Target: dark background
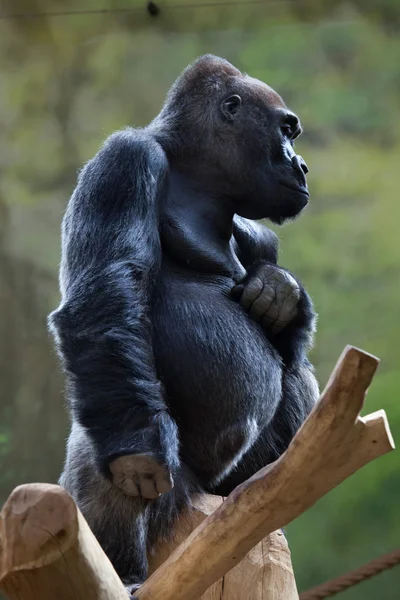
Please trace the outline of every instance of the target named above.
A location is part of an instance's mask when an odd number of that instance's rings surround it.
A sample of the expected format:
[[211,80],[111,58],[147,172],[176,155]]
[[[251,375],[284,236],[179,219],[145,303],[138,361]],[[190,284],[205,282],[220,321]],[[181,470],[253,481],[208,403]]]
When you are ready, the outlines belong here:
[[[386,408],[395,438],[400,436],[399,306],[400,294],[399,187],[400,153],[400,6],[397,0],[346,2],[245,2],[200,6],[200,2],[158,2],[162,13],[155,19],[146,14],[145,3],[133,0],[74,0],[2,1],[3,16],[0,20],[0,496],[3,501],[16,484],[32,481],[56,481],[62,465],[68,422],[63,400],[63,381],[46,327],[46,315],[58,304],[59,225],[79,167],[91,157],[107,134],[127,124],[144,125],[158,113],[167,89],[189,61],[208,51],[225,57],[240,68],[272,85],[301,117],[306,131],[296,147],[310,166],[311,204],[299,221],[279,229],[282,245],[281,264],[299,274],[312,295],[319,314],[319,329],[313,355],[322,388],[345,344],[352,343],[380,357],[382,362],[367,399],[365,412]],[[400,482],[398,454],[393,453],[364,468],[287,528],[299,587],[303,590],[399,546],[400,530],[399,506]],[[345,600],[399,600],[400,567],[339,596]],[[47,13],[62,11],[89,11],[73,14],[4,18],[7,13]]]

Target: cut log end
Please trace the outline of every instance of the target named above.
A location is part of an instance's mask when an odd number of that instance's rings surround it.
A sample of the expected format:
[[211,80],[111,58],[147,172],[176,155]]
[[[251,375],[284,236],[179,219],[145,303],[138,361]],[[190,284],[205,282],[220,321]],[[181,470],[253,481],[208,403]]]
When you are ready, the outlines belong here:
[[76,504],[68,493],[59,486],[48,484],[30,484],[17,487],[11,494],[0,514],[1,530],[1,547],[2,545],[0,572],[0,580],[9,573],[16,570],[37,568],[53,562],[60,554],[60,550],[66,550],[73,544],[76,539],[78,529],[77,512]]
[[353,413],[355,418],[360,412],[364,402],[366,392],[380,363],[378,358],[355,347],[351,346],[346,346],[337,363],[321,396],[320,407],[325,402],[331,402],[330,396],[335,395],[336,412],[346,413],[348,414]]
[[395,449],[395,443],[390,428],[387,416],[385,410],[382,409],[368,415],[359,418],[360,423],[362,423],[368,433],[368,437],[372,446],[377,446],[375,452],[380,455],[387,453]]

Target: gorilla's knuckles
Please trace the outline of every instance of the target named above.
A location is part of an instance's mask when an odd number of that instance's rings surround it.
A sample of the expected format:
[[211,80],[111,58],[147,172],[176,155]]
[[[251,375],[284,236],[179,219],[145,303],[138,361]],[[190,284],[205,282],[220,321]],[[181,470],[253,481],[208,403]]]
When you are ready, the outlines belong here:
[[119,457],[110,463],[110,468],[113,484],[130,496],[140,496],[147,499],[154,499],[159,498],[160,494],[169,492],[173,486],[173,481],[170,473],[167,467],[157,462],[155,458],[149,455],[137,455],[133,454]]
[[250,318],[261,323],[264,328],[270,328],[274,333],[278,333],[294,319],[297,313],[297,307],[300,296],[300,288],[295,279],[286,271],[274,265],[268,264],[258,266],[254,273],[247,275],[243,283],[235,286],[233,297],[237,296],[237,290],[241,289],[240,304],[249,311]]

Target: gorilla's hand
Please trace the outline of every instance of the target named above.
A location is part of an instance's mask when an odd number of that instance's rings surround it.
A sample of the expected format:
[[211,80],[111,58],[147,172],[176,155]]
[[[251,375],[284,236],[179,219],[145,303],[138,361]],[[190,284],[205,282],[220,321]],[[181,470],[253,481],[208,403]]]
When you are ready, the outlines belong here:
[[274,334],[280,333],[298,314],[298,306],[301,293],[300,286],[290,273],[274,264],[270,263],[259,263],[251,270],[241,282],[232,289],[232,297],[239,300],[241,305],[248,310],[251,318],[258,322],[267,330]]
[[129,434],[121,434],[119,441],[120,447],[109,456],[107,472],[113,484],[130,496],[138,496],[148,499],[154,499],[165,493],[169,492],[173,487],[173,474],[179,465],[178,439],[177,426],[167,411],[161,411],[150,417],[145,426],[138,427]]
[[140,496],[147,499],[153,499],[158,498],[160,494],[169,492],[173,486],[173,480],[170,471],[167,466],[158,463],[156,459],[150,455],[142,454],[134,454],[121,456],[110,463],[110,469],[112,476],[112,481],[114,485],[122,490],[129,496]]

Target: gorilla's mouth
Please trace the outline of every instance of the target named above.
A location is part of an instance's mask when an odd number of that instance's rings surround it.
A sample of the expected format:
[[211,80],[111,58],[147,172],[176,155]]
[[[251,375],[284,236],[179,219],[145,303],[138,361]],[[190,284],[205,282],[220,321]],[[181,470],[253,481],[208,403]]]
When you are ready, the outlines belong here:
[[284,182],[281,181],[279,182],[282,186],[302,194],[309,198],[309,194],[310,195],[308,190],[305,186],[301,185],[291,184]]

